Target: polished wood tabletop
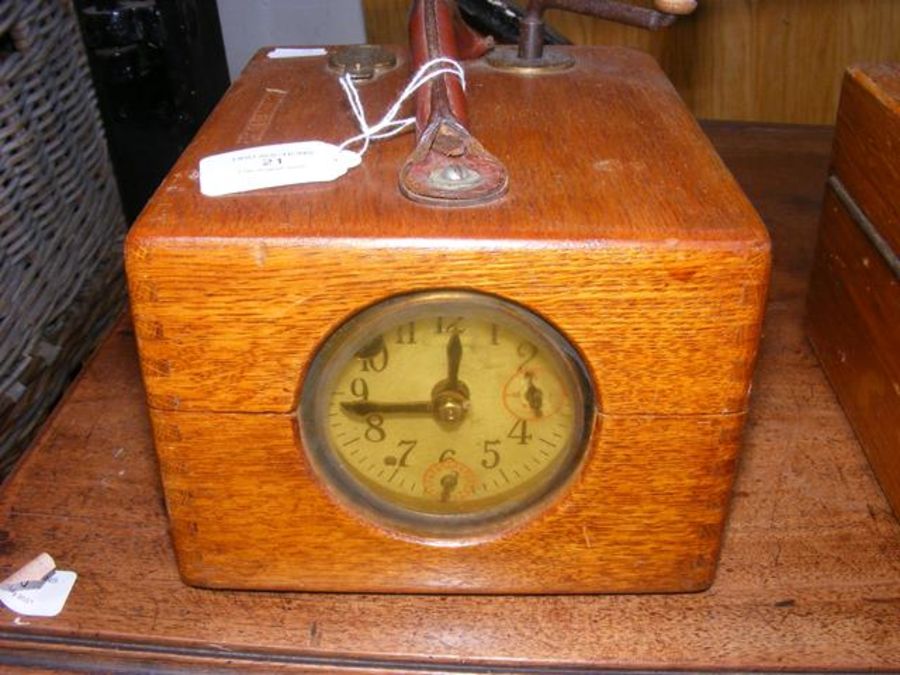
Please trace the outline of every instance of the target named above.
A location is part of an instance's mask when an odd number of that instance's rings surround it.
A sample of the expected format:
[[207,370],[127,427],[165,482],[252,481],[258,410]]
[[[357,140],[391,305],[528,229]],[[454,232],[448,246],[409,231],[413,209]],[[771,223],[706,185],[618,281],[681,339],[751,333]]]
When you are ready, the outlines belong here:
[[830,129],[716,123],[703,126],[768,225],[774,244],[774,271],[745,444],[716,582],[708,592],[674,595],[522,596],[411,596],[233,592],[192,589],[179,580],[172,551],[130,324],[122,322],[105,342],[0,493],[0,575],[13,570],[44,550],[79,577],[65,610],[56,618],[25,618],[0,610],[0,662],[11,668],[170,671],[190,668],[239,672],[401,670],[409,672],[635,669],[827,670],[900,669],[900,529],[805,338],[801,321],[830,147]]

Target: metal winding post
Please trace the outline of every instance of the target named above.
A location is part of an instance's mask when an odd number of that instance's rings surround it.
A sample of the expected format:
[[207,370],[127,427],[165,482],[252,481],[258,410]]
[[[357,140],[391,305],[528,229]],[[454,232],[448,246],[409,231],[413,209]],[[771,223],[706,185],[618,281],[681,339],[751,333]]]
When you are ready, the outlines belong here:
[[650,30],[659,30],[672,25],[679,16],[690,14],[697,6],[697,0],[655,0],[654,9],[630,5],[616,0],[529,0],[526,12],[520,23],[518,50],[503,48],[497,50],[487,59],[493,66],[505,69],[530,70],[550,70],[566,68],[574,64],[574,60],[563,52],[544,53],[544,31],[543,12],[548,9],[557,9],[575,12]]

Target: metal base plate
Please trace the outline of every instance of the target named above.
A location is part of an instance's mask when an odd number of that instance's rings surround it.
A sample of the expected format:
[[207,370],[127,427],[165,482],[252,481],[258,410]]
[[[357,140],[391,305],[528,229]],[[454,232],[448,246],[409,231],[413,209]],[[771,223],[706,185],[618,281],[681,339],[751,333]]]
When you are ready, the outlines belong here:
[[493,67],[504,70],[509,70],[527,73],[537,73],[564,70],[574,66],[575,59],[567,53],[545,46],[542,57],[537,59],[525,59],[518,57],[518,46],[502,46],[496,48],[486,56],[487,62]]

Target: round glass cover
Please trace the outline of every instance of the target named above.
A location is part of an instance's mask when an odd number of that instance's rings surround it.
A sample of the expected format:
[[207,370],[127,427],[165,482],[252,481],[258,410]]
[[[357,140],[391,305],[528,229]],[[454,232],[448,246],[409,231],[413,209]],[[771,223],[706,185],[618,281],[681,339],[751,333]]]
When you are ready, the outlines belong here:
[[336,497],[382,525],[418,536],[463,537],[483,532],[539,506],[567,483],[577,470],[586,451],[594,419],[594,398],[586,368],[576,350],[552,325],[520,305],[489,295],[467,291],[430,291],[392,297],[355,314],[326,340],[312,361],[305,378],[299,410],[301,437],[312,464]]

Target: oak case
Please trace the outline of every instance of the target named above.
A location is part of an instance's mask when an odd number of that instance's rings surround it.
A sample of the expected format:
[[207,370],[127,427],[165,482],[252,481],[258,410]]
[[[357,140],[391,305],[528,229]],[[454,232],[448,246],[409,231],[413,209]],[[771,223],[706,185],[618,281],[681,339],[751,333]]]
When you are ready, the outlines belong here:
[[[216,199],[200,196],[195,173],[199,158],[239,147],[305,139],[341,140],[354,134],[352,120],[325,59],[275,61],[258,55],[221,103],[148,206],[127,240],[127,266],[141,363],[179,565],[186,582],[209,587],[380,592],[551,593],[685,591],[708,587],[714,574],[743,425],[769,271],[769,243],[764,227],[652,59],[626,49],[576,48],[577,66],[568,72],[530,78],[492,70],[481,61],[466,64],[473,132],[510,170],[510,192],[492,205],[454,210],[415,205],[399,195],[395,180],[412,139],[402,138],[375,144],[360,167],[333,184],[282,188]],[[471,289],[508,298],[548,319],[580,350],[590,372],[601,410],[581,475],[547,509],[475,545],[427,545],[386,532],[334,502],[312,474],[300,441],[295,414],[304,372],[318,345],[353,312],[396,293],[442,288]],[[384,110],[408,76],[403,52],[399,67],[361,89],[369,110]]]

